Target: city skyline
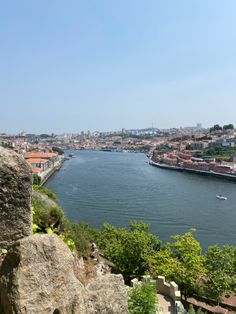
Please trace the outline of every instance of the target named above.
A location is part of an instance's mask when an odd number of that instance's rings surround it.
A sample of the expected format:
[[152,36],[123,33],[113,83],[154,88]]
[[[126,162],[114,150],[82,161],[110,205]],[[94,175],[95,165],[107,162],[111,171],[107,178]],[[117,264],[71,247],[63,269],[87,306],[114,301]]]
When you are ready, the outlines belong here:
[[35,133],[73,133],[90,130],[110,131],[115,130],[155,127],[160,129],[193,125],[200,121],[206,128],[218,123],[222,125],[230,123],[236,124],[236,93],[235,87],[236,79],[236,21],[235,17],[236,3],[232,0],[224,2],[218,0],[194,1],[181,0],[177,2],[173,0],[163,1],[150,0],[145,2],[132,0],[110,1],[106,0],[86,2],[73,0],[69,2],[41,0],[39,4],[28,0],[17,1],[13,0],[1,5],[0,17],[1,21],[0,36],[1,43],[0,58],[0,95],[1,123],[0,132],[17,133],[23,131]]

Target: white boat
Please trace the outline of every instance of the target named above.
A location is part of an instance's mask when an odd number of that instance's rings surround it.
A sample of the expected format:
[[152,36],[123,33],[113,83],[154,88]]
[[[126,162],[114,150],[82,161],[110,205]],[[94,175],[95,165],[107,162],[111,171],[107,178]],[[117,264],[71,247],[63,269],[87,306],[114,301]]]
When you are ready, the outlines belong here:
[[226,197],[222,195],[216,195],[216,198],[220,200],[227,200],[227,197]]

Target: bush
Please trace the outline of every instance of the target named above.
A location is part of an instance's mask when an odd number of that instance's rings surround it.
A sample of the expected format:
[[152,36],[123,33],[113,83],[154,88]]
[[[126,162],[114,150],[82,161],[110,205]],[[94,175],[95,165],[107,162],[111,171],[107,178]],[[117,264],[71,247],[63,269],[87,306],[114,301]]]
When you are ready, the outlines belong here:
[[147,283],[143,283],[141,284],[136,286],[130,289],[129,294],[128,306],[130,314],[155,314],[157,309],[157,302],[156,287]]
[[104,224],[101,232],[98,238],[97,243],[99,247],[103,252],[106,258],[115,264],[115,271],[123,274],[126,282],[129,283],[130,279],[135,278],[141,278],[148,269],[148,257],[160,249],[161,242],[159,238],[149,232],[149,225],[142,222],[132,221],[129,230],[121,228],[117,228],[108,224]]
[[45,231],[46,228],[51,227],[57,227],[59,226],[64,215],[63,210],[58,207],[54,206],[56,207],[49,206],[45,204],[41,201],[40,200],[33,197],[32,201],[33,209],[33,224],[38,226],[38,228],[34,230],[37,231]]
[[98,230],[90,228],[88,224],[84,223],[72,223],[68,220],[67,219],[63,219],[62,226],[62,228],[66,237],[72,239],[79,254],[82,255],[87,255],[90,250],[89,242],[95,242],[98,236],[99,232]]
[[33,176],[33,183],[34,185],[38,185],[39,186],[41,182],[41,177],[39,175],[35,174]]
[[52,200],[56,202],[58,202],[56,195],[52,190],[45,188],[42,187],[38,185],[34,184],[33,187],[34,190],[39,192],[45,195],[46,195]]

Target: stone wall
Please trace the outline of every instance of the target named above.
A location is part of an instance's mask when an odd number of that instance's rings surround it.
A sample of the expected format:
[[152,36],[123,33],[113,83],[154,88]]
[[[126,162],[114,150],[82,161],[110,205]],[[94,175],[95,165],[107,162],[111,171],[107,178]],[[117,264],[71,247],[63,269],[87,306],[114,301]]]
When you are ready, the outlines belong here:
[[32,181],[31,169],[27,164],[22,157],[11,151],[0,147],[0,248],[6,248],[12,244],[17,240],[27,236],[31,234],[32,226],[31,201]]
[[143,280],[141,281],[137,280],[136,278],[131,281],[131,285],[133,286],[141,284],[144,282],[156,285],[157,289],[157,293],[161,294],[170,298],[171,298],[174,303],[175,310],[176,314],[181,313],[183,313],[184,309],[184,308],[180,300],[181,300],[181,293],[179,290],[178,285],[174,282],[173,281],[169,283],[165,281],[165,277],[163,276],[158,276],[158,280],[152,280],[150,276],[143,276]]

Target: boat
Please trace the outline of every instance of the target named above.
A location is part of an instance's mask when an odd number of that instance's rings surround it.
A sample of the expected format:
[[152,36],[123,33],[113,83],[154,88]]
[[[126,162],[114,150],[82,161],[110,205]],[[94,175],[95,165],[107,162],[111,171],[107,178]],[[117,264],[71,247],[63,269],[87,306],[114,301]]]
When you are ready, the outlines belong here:
[[227,197],[222,195],[216,195],[216,198],[220,200],[227,200]]

